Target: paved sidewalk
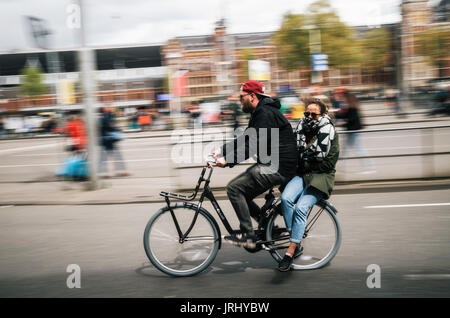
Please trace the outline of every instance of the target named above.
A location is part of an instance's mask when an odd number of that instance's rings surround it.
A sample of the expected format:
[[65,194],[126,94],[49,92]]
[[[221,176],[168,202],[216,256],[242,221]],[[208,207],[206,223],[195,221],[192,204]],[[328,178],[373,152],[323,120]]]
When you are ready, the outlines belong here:
[[[93,191],[87,189],[89,182],[76,182],[66,181],[37,183],[0,183],[0,207],[12,205],[96,205],[119,204],[130,204],[164,202],[164,198],[158,194],[162,190],[176,192],[176,187],[171,186],[169,178],[116,178],[101,181],[101,188]],[[405,191],[415,191],[445,189],[450,189],[450,179],[435,179],[431,180],[400,180],[394,181],[390,180],[374,182],[337,183],[334,190],[333,194],[371,193]],[[214,191],[216,199],[227,199],[226,193],[222,187]]]
[[60,205],[87,204],[118,204],[160,201],[160,196],[158,195],[161,190],[173,191],[175,189],[167,182],[171,182],[168,177],[162,178],[116,178],[100,180],[100,185],[98,190],[88,190],[89,182],[66,181],[17,183],[0,183],[0,205]]

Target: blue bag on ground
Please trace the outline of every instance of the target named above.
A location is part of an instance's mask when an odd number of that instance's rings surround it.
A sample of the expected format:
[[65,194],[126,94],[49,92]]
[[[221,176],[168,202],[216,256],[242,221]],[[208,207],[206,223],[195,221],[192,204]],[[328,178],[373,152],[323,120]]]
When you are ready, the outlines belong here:
[[72,157],[73,158],[68,158],[64,160],[65,162],[64,166],[56,172],[56,175],[76,179],[87,179],[89,175],[87,160],[82,158]]

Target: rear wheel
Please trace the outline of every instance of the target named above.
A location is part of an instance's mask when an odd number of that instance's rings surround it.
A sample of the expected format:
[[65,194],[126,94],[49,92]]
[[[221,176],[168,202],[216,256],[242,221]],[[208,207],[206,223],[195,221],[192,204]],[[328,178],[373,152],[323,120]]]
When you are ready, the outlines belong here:
[[145,229],[144,236],[144,248],[147,255],[152,264],[161,271],[172,276],[191,276],[201,272],[209,266],[213,261],[218,251],[220,243],[220,233],[210,214],[205,210],[201,208],[196,218],[194,226],[186,238],[181,239],[175,222],[175,219],[181,232],[184,235],[190,227],[196,215],[197,206],[193,204],[175,204],[171,206],[173,215],[168,207],[161,209],[150,219]]
[[[294,269],[316,269],[324,266],[330,262],[336,254],[341,244],[341,231],[339,223],[333,210],[327,201],[319,201],[311,210],[308,215],[305,231],[301,244],[303,251],[301,255],[294,260],[292,267]],[[284,219],[281,214],[274,214],[270,219],[266,228],[266,240],[269,241],[268,247],[272,256],[278,263],[282,259],[289,245],[289,234],[286,230]]]

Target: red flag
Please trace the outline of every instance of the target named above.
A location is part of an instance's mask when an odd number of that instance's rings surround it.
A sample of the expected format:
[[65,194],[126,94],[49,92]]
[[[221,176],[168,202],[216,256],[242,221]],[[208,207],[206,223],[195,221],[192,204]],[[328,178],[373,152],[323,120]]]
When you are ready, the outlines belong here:
[[187,86],[187,70],[180,70],[176,72],[175,73],[173,77],[173,95],[176,96],[182,96],[187,95],[186,84]]

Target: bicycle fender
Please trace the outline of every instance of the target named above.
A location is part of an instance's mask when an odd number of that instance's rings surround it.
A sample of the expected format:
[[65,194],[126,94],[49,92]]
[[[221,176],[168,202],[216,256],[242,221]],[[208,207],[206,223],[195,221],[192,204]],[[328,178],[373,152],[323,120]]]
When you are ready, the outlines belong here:
[[333,213],[336,214],[338,213],[338,211],[331,202],[330,202],[326,200],[320,200],[316,203],[322,207],[326,207],[326,206],[330,208]]

